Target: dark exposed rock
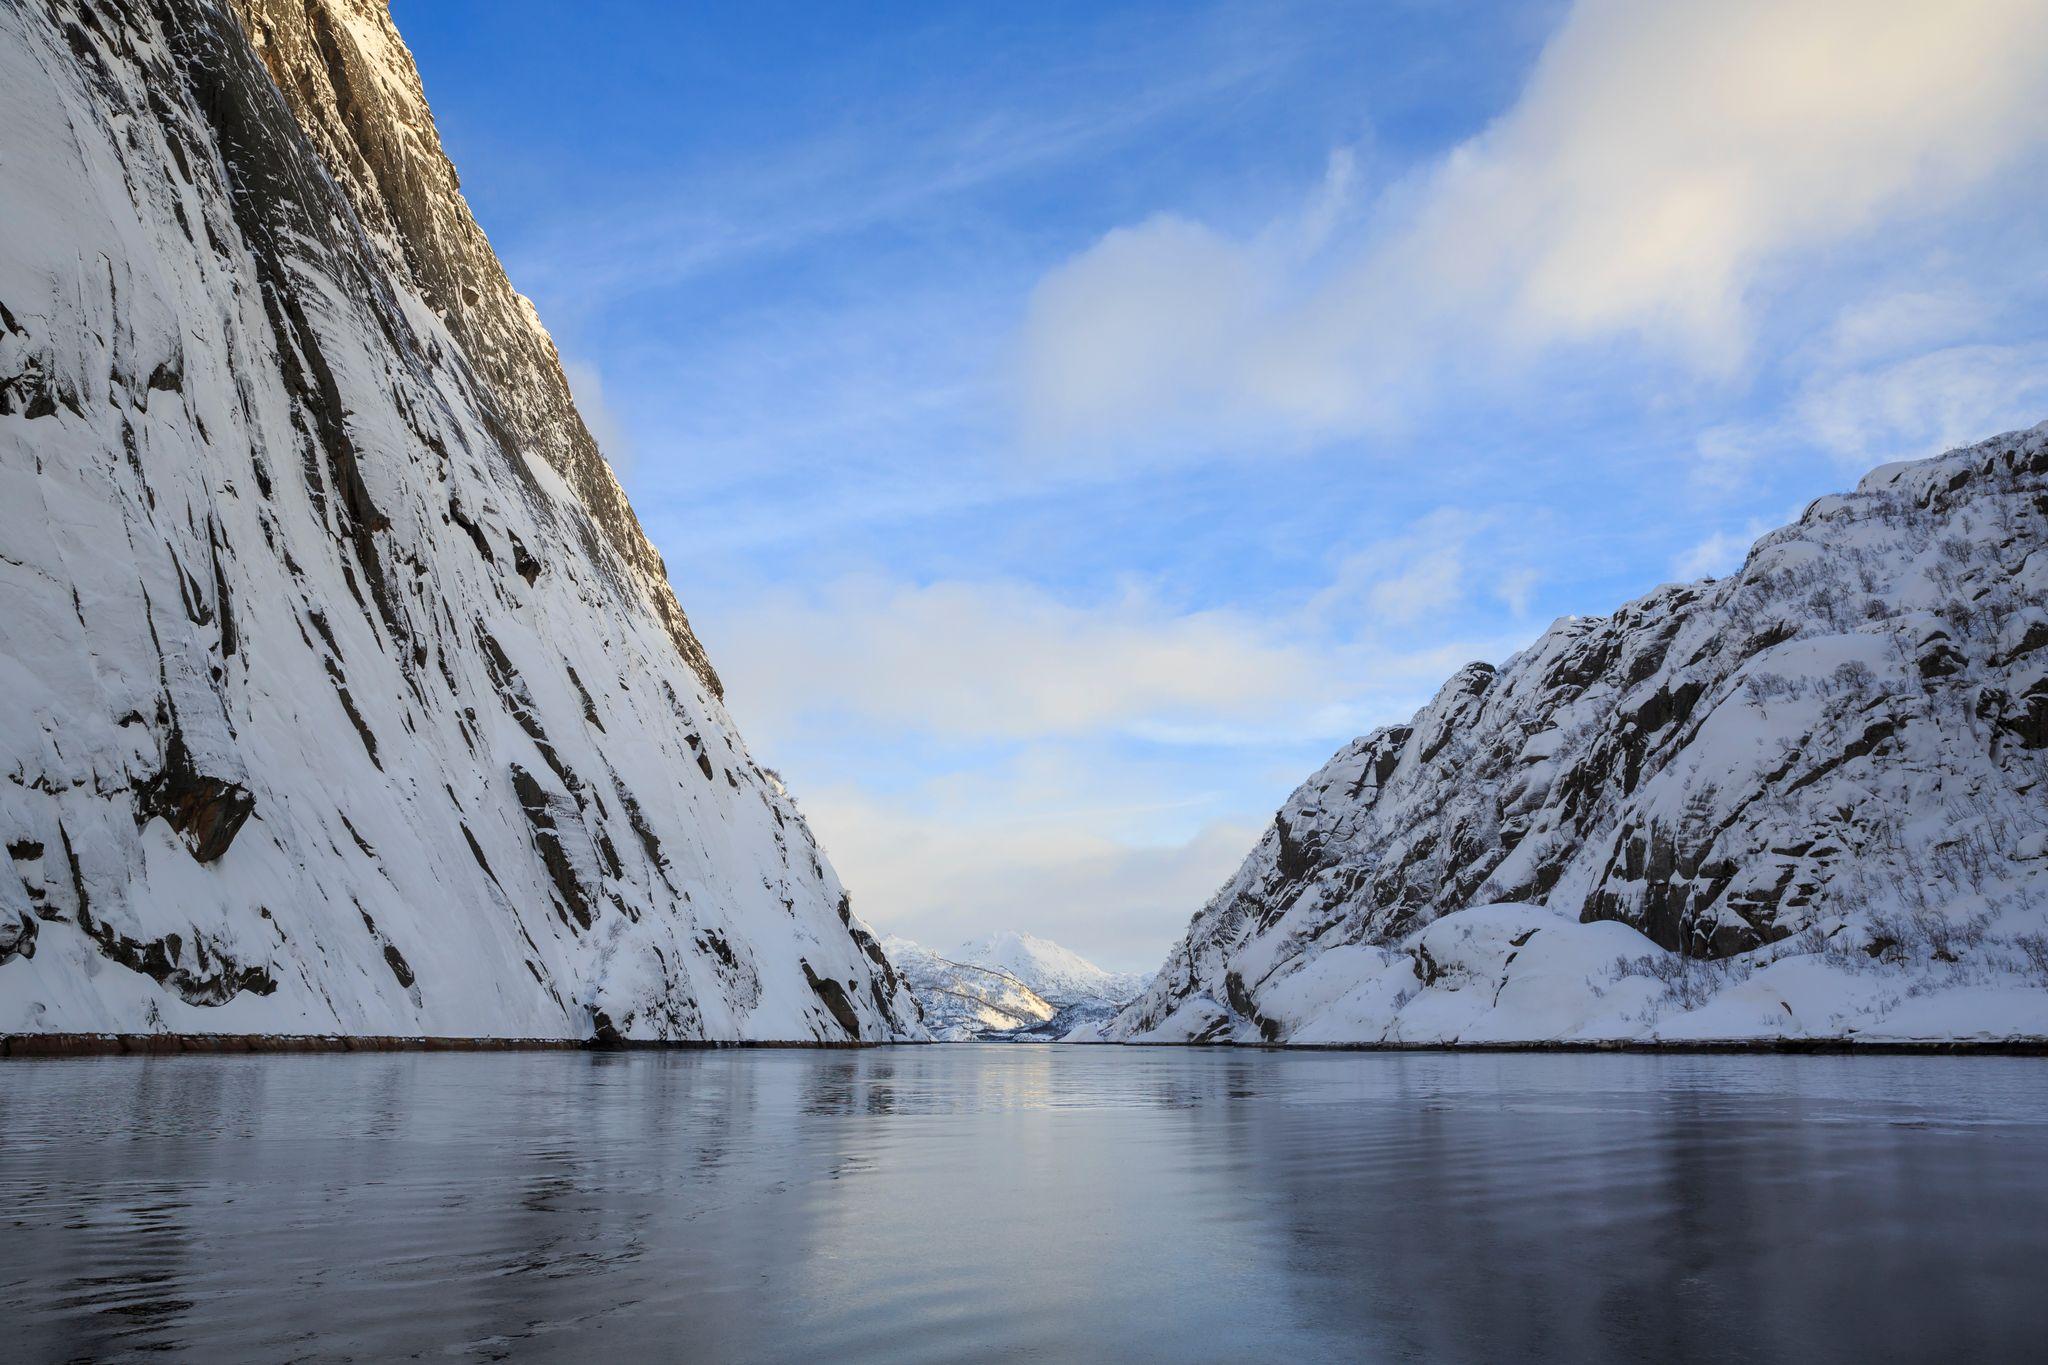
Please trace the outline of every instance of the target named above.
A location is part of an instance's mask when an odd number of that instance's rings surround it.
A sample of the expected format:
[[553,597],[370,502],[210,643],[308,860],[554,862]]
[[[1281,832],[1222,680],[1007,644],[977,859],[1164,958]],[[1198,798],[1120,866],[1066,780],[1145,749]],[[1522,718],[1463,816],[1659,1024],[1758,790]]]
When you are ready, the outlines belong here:
[[555,819],[558,804],[525,769],[515,765],[510,768],[511,780],[522,810],[531,828],[533,844],[570,917],[579,928],[588,929],[595,920],[589,893],[583,885],[563,844],[563,832]]
[[515,536],[512,540],[513,555],[515,572],[530,586],[536,582],[542,570],[541,564]]
[[599,716],[593,699],[572,665],[565,665],[567,675],[579,698],[586,721],[602,733],[605,728]]
[[80,905],[79,924],[95,948],[110,961],[147,976],[177,994],[186,1003],[197,1006],[218,1006],[244,992],[266,997],[276,991],[277,984],[267,967],[240,964],[195,936],[191,944],[192,961],[185,963],[182,936],[172,933],[147,941],[120,934],[110,925],[94,918],[88,907]]
[[244,785],[197,772],[180,731],[173,729],[166,743],[163,767],[154,777],[136,788],[138,821],[162,817],[182,836],[196,861],[210,864],[224,854],[253,812],[255,800]]
[[593,1032],[592,1041],[600,1046],[615,1047],[623,1045],[625,1039],[618,1025],[614,1022],[605,1010],[593,1010],[592,1023]]
[[836,980],[819,977],[806,960],[802,965],[807,981],[832,1016],[852,1039],[860,1039],[861,1033],[859,1017],[841,984]]

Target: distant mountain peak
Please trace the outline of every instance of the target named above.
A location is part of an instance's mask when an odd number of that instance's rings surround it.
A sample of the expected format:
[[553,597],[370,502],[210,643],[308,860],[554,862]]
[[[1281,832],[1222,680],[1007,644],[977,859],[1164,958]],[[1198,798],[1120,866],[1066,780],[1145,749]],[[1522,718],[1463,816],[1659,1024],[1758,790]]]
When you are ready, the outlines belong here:
[[1142,990],[1146,976],[1110,973],[1051,940],[1015,931],[1001,931],[970,941],[946,953],[937,953],[910,939],[892,935],[882,939],[883,948],[919,1003],[926,1025],[938,1039],[949,1041],[1002,1037],[1043,1041],[1058,1037],[1079,1023],[1104,1021]]
[[1016,977],[1049,1000],[1065,1004],[1083,1000],[1120,1000],[1132,998],[1148,979],[1145,974],[1111,973],[1057,942],[1018,930],[1002,930],[968,941],[956,949],[951,956],[961,961],[997,968]]

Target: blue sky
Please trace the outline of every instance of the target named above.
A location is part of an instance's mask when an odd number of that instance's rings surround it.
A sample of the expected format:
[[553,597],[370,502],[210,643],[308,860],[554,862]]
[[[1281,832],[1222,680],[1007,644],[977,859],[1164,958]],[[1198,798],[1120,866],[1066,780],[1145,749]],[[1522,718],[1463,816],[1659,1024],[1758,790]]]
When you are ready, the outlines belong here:
[[2048,6],[2037,3],[1338,4],[668,5],[491,0],[394,0],[477,217],[556,337],[584,406],[719,667],[756,755],[783,771],[871,921],[942,947],[999,927],[1041,932],[1117,968],[1151,968],[1289,790],[1354,733],[1406,716],[1466,659],[1502,659],[1563,614],[1601,614],[1664,581],[1730,569],[1754,536],[1870,467],[2048,417]]

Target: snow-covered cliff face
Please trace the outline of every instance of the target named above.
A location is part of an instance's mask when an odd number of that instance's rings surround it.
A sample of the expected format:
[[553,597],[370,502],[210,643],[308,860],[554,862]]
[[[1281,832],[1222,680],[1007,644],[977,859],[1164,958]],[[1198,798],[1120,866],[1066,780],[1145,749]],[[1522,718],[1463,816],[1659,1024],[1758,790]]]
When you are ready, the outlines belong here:
[[[1342,1041],[1395,1035],[1415,993],[1483,983],[1492,1009],[1509,985],[1530,929],[1578,944],[1573,989],[1588,998],[1630,976],[1699,977],[1674,993],[1698,1004],[1757,965],[1805,955],[1845,973],[1829,1023],[1787,1022],[1796,1005],[1777,997],[1731,1032],[1884,1029],[1885,1005],[1947,987],[2029,991],[2015,1014],[2048,1024],[2048,588],[2048,424],[1922,462],[1884,467],[1760,541],[1733,577],[1658,590],[1604,619],[1564,619],[1505,665],[1462,669],[1411,722],[1356,739],[1291,796],[1240,871],[1199,914],[1148,989],[1107,1031],[1113,1037]],[[1480,915],[1457,942],[1501,939],[1492,970],[1448,973],[1423,930],[1440,917],[1504,901],[1544,907],[1535,919]],[[1657,1019],[1653,1000],[1640,1015],[1577,1023],[1607,1036],[1699,1034]],[[1489,1037],[1555,1037],[1555,1014],[1491,1020]],[[1679,964],[1631,972],[1615,966],[1631,945]],[[1613,941],[1578,930],[1604,924],[1629,930]],[[1684,961],[1729,964],[1714,982]],[[1383,976],[1386,989],[1367,1001],[1356,990]]]
[[5,0],[0,6],[0,784],[0,1032],[77,1030],[836,1040],[915,1033],[915,1008],[780,785],[750,759],[656,556],[576,413],[550,341],[477,230],[441,150],[411,61],[380,5],[358,0]]

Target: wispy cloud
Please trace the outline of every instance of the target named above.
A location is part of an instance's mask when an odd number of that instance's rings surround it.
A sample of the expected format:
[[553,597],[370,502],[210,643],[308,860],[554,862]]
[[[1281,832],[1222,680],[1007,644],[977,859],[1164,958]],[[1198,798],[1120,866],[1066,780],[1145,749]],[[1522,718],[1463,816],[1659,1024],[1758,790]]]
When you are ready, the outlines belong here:
[[999,780],[964,794],[957,783],[941,783],[903,798],[884,797],[855,787],[828,789],[805,801],[806,812],[856,896],[860,911],[879,927],[943,949],[995,927],[1017,928],[1064,942],[1112,970],[1152,970],[1195,909],[1226,879],[1256,838],[1257,823],[1214,820],[1179,838],[1135,842],[1104,833],[1101,817],[1087,806],[1088,786],[1103,775],[1087,764],[1075,764],[1067,780],[1079,804],[1070,812],[1019,812],[1025,800]]
[[1682,581],[1725,576],[1741,566],[1750,548],[1770,527],[1761,520],[1753,519],[1739,532],[1726,530],[1716,531],[1682,552],[1672,560],[1671,572],[1674,579]]
[[1240,611],[1177,611],[1135,589],[1106,602],[1078,605],[1017,581],[902,583],[857,579],[838,582],[816,594],[785,591],[765,595],[719,624],[724,646],[741,671],[747,706],[777,730],[802,716],[829,716],[947,735],[1020,739],[1126,730],[1141,722],[1268,721],[1290,709],[1325,705],[1342,691],[1327,655]]
[[1781,411],[1714,427],[1697,438],[1692,476],[1696,491],[1730,499],[1744,494],[1761,473],[1784,463],[1813,464],[1816,455],[1835,483],[1892,460],[1923,458],[2003,431],[2031,426],[2048,414],[2048,340],[1942,346],[1880,363],[1843,368],[1822,364],[1806,375]]
[[[1151,24],[1063,54],[1049,66],[1036,51],[1006,56],[987,29],[970,44],[977,70],[908,91],[876,91],[853,113],[814,128],[804,140],[702,167],[696,179],[643,198],[555,218],[546,232],[517,243],[513,263],[528,286],[579,308],[629,293],[660,289],[891,224],[927,222],[954,201],[981,189],[1113,148],[1190,109],[1211,106],[1283,75],[1315,34],[1301,25],[1266,22],[1250,11],[1226,8],[1188,21]],[[1146,49],[1149,60],[1135,69],[1127,56],[1132,45]]]
[[2010,345],[1981,344],[1943,348],[1888,365],[1831,377],[1806,388],[1795,405],[1798,427],[1847,468],[1860,469],[1883,460],[1927,456],[2008,429],[2031,425],[2048,412],[2048,342]]
[[1517,102],[1502,118],[1419,174],[1385,188],[1335,229],[1329,204],[1348,178],[1342,158],[1305,207],[1248,240],[1168,213],[1111,233],[1040,283],[1025,331],[1021,372],[1026,415],[1043,441],[1128,445],[1148,434],[1181,449],[1211,448],[1202,433],[1325,433],[1398,421],[1452,374],[1523,363],[1557,345],[1633,337],[1684,369],[1725,374],[1749,355],[1758,280],[1787,261],[1895,218],[1935,214],[2048,138],[2048,8],[2021,0],[1964,0],[1934,7],[1911,0],[1699,0],[1657,5],[1581,0],[1547,46]]
[[[1092,735],[1118,735],[1166,744],[1251,745],[1347,739],[1369,725],[1404,718],[1450,671],[1474,658],[1499,658],[1533,633],[1521,619],[1535,570],[1520,560],[1521,543],[1491,533],[1500,516],[1444,508],[1397,534],[1345,556],[1324,587],[1262,610],[1181,606],[1132,581],[1108,598],[1072,598],[1017,579],[941,580],[920,584],[871,575],[842,578],[814,589],[781,588],[714,605],[702,621],[749,721],[771,735],[852,725],[961,740],[1038,741]],[[1446,621],[1483,627],[1469,632],[1446,631]]]

